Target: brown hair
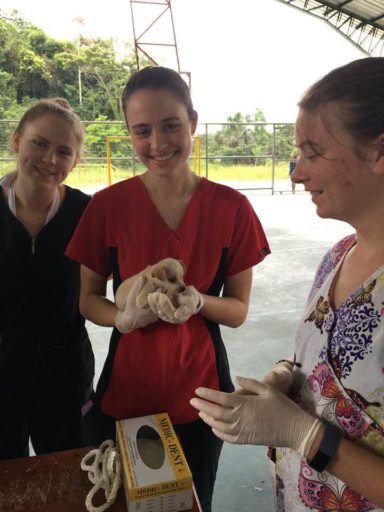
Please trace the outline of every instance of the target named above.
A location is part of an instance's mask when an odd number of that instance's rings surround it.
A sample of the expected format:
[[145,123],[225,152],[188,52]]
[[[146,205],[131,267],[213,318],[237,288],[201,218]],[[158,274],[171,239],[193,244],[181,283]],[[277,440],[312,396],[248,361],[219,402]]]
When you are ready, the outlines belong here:
[[126,116],[126,105],[129,99],[136,91],[144,89],[157,90],[166,90],[176,95],[186,109],[189,117],[193,120],[194,110],[191,98],[189,87],[180,75],[175,71],[166,67],[156,66],[149,66],[133,73],[129,79],[124,89],[122,96],[122,106],[127,126],[128,124]]
[[343,126],[358,143],[367,143],[371,142],[384,132],[384,57],[369,57],[356,60],[333,70],[311,86],[304,94],[298,105],[302,110],[317,111],[330,102],[334,102],[337,107],[335,111]]
[[50,114],[59,118],[66,122],[73,129],[79,145],[79,153],[84,141],[84,133],[85,135],[83,124],[79,116],[74,111],[69,103],[66,99],[58,97],[51,98],[43,99],[33,105],[23,114],[15,131],[16,134],[22,135],[24,131],[26,124],[35,120],[47,114]]

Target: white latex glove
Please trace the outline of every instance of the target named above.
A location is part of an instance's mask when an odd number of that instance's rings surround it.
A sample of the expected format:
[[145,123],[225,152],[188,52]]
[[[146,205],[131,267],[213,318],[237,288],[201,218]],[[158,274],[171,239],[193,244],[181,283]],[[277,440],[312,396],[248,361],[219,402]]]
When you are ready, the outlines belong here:
[[192,286],[187,286],[185,291],[178,295],[179,305],[176,309],[166,294],[159,292],[155,292],[148,294],[148,302],[151,310],[163,321],[175,324],[184,323],[193,315],[197,313],[203,306],[203,296]]
[[292,384],[292,376],[294,364],[292,359],[286,361],[281,361],[275,364],[265,375],[262,379],[262,382],[271,386],[286,395],[289,389]]
[[321,426],[321,422],[304,411],[295,403],[283,394],[270,386],[256,380],[239,377],[235,381],[243,388],[253,394],[226,393],[206,388],[198,388],[195,393],[201,398],[194,398],[190,401],[191,405],[200,411],[199,415],[212,429],[215,434],[224,441],[237,444],[249,444],[279,447],[289,447],[299,452],[302,456],[306,456],[318,430]]
[[115,318],[115,324],[117,329],[122,333],[126,333],[138,328],[144,327],[158,320],[158,317],[149,307],[143,308],[136,306],[136,297],[142,288],[145,278],[142,276],[138,276],[131,289],[126,301],[125,307],[123,311],[119,310]]
[[[288,360],[278,362],[267,372],[261,380],[261,382],[267,384],[271,386],[282,393],[287,394],[292,382],[293,362],[293,358],[292,361]],[[233,393],[240,394],[252,394],[252,392],[246,389],[240,387]]]

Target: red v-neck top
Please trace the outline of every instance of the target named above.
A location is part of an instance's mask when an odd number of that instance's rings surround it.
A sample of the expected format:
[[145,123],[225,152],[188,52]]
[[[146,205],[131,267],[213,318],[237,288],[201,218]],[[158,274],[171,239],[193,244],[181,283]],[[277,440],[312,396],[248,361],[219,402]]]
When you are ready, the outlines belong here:
[[[201,179],[177,228],[173,230],[164,222],[140,178],[134,177],[96,193],[84,214],[67,249],[67,255],[104,277],[113,275],[115,291],[121,281],[164,258],[171,257],[183,260],[186,268],[185,283],[196,287],[202,293],[219,295],[226,277],[234,275],[259,263],[270,251],[262,226],[247,198],[232,188]],[[151,325],[123,335],[114,329],[107,358],[97,389],[103,412],[115,418],[127,418],[168,411],[173,424],[190,422],[197,419],[197,412],[188,403],[198,385],[217,389],[232,390],[227,357],[218,326],[197,313],[184,324],[174,325],[160,320]]]

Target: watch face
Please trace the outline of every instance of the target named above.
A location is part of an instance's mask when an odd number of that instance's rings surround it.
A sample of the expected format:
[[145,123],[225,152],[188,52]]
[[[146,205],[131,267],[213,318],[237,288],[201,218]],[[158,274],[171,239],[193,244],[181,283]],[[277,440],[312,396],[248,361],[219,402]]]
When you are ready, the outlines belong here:
[[333,458],[326,454],[319,450],[318,451],[312,459],[308,463],[311,468],[319,472],[325,471],[324,470],[331,459],[331,458]]

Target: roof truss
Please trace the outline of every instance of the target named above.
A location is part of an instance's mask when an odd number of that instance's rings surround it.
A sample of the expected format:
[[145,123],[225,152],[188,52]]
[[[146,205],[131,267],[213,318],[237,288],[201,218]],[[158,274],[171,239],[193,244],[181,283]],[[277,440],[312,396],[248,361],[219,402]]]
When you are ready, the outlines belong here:
[[370,56],[380,56],[384,55],[384,4],[383,0],[337,0],[333,1],[319,0],[277,0],[293,7],[306,12],[322,19],[367,55]]

